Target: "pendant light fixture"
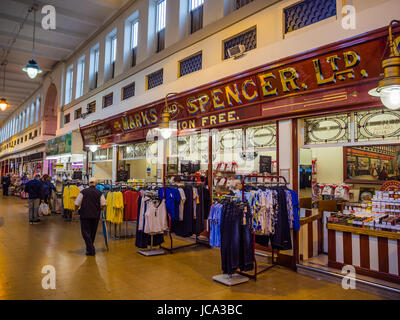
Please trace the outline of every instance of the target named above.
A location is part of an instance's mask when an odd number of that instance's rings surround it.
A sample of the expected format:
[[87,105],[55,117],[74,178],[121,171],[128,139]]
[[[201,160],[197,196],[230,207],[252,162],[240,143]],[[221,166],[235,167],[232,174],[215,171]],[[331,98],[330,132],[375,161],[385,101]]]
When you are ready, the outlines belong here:
[[3,96],[0,100],[0,110],[3,111],[4,111],[8,108],[9,104],[7,102],[6,98],[4,97],[5,93],[5,80],[6,66],[6,62],[4,62],[2,63],[3,69]]
[[[392,20],[389,26],[389,33],[388,44],[390,48],[390,56],[384,60],[382,57],[382,68],[384,72],[384,78],[379,82],[378,87],[369,91],[369,94],[372,96],[379,97],[384,106],[390,109],[395,110],[400,109],[400,62],[399,43],[393,40],[392,28],[395,23],[400,23],[398,20]],[[383,54],[384,57],[386,48]]]
[[23,68],[23,71],[25,71],[31,79],[34,79],[37,75],[38,74],[42,72],[39,67],[37,63],[34,59],[35,41],[36,18],[36,13],[37,9],[38,8],[34,7],[32,9],[34,13],[34,17],[33,34],[33,42],[32,55],[32,59],[30,60],[29,61],[25,68]]
[[177,93],[168,93],[165,98],[165,106],[162,112],[160,125],[157,129],[160,133],[163,139],[167,140],[171,137],[173,133],[177,131],[177,129],[172,126],[170,121],[171,119],[171,111],[168,104],[168,97],[172,95],[177,95]]

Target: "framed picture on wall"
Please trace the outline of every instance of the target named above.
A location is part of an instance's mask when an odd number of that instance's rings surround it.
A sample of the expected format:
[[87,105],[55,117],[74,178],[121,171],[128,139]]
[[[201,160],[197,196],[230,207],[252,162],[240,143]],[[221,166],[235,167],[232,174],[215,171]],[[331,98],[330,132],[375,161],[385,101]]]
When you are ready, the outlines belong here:
[[346,183],[367,184],[378,184],[380,185],[389,180],[400,180],[400,144],[394,144],[392,145],[375,145],[361,146],[343,147],[343,166],[344,180]]

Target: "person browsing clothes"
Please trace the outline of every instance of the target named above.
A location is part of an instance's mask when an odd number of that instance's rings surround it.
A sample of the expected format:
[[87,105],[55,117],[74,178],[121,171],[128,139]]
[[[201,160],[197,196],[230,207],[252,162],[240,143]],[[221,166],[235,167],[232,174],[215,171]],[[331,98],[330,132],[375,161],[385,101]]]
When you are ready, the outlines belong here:
[[29,222],[31,223],[36,222],[40,222],[39,216],[39,212],[38,212],[41,199],[42,195],[42,183],[40,179],[40,175],[38,174],[36,175],[35,175],[34,179],[29,181],[26,185],[25,188],[25,192],[28,193],[29,197],[28,201],[29,207]]
[[95,256],[95,250],[94,243],[95,239],[101,212],[106,206],[106,201],[103,194],[98,190],[96,188],[96,181],[94,178],[90,178],[89,183],[89,187],[81,191],[78,196],[75,202],[75,214],[79,210],[81,225],[81,233],[86,245],[86,256]]

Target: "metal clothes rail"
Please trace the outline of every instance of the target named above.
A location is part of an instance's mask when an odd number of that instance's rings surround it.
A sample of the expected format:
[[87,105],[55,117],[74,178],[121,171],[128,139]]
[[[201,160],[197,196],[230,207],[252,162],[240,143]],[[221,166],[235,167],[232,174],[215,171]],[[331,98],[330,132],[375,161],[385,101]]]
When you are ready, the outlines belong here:
[[[208,247],[210,247],[208,239],[206,240],[208,241],[202,240],[201,241],[197,234],[194,243],[187,244],[174,247],[173,244],[173,240],[171,226],[172,218],[171,220],[171,216],[168,212],[168,230],[170,241],[170,245],[169,247],[161,246],[161,248],[167,251],[172,254],[174,251],[179,250],[185,248],[192,247],[200,245],[205,245]],[[201,184],[205,185],[205,181],[196,181],[196,178],[198,178],[202,176],[192,175],[182,175],[174,174],[172,175],[167,175],[166,174],[165,179],[172,177],[177,178],[175,177],[184,178],[193,178],[195,179],[189,181],[181,180],[178,182],[186,183]],[[164,199],[167,185],[164,180]]]
[[[278,263],[277,259],[275,261],[275,250],[271,245],[272,253],[272,264],[263,268],[259,270],[258,265],[256,258],[257,253],[255,247],[256,243],[255,238],[256,233],[253,230],[253,246],[254,268],[254,273],[252,274],[240,271],[236,271],[236,273],[250,278],[256,281],[259,274],[263,273],[276,266]],[[280,185],[288,185],[286,178],[282,176],[274,176],[252,175],[246,175],[242,177],[242,202],[245,202],[244,194],[245,196],[245,190],[246,178],[264,178],[261,184],[265,185],[265,179],[269,179],[271,184],[275,183],[279,186]],[[250,181],[249,185],[259,184],[259,182],[251,183]],[[279,249],[277,253],[277,258],[279,257]],[[282,178],[283,182],[279,182]]]

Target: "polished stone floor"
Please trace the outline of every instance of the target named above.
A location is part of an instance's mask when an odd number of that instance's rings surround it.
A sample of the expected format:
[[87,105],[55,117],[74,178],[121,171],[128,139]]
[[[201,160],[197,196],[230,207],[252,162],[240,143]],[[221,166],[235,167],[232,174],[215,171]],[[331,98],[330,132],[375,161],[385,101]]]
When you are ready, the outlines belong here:
[[[145,257],[138,254],[132,239],[128,240],[111,240],[109,252],[104,250],[104,242],[99,229],[96,245],[98,252],[97,257],[88,257],[84,256],[83,243],[80,234],[79,222],[64,222],[59,215],[42,218],[42,223],[35,225],[28,225],[27,202],[14,197],[4,198],[0,195],[0,299],[180,299],[352,299],[379,299],[379,297],[356,290],[343,290],[341,286],[301,275],[282,267],[277,267],[260,276],[257,282],[252,281],[235,287],[227,287],[213,281],[212,276],[220,273],[220,264],[219,251],[215,249],[193,248],[170,255],[151,257]],[[42,289],[42,268],[47,265],[54,266],[56,271],[56,290]]]

